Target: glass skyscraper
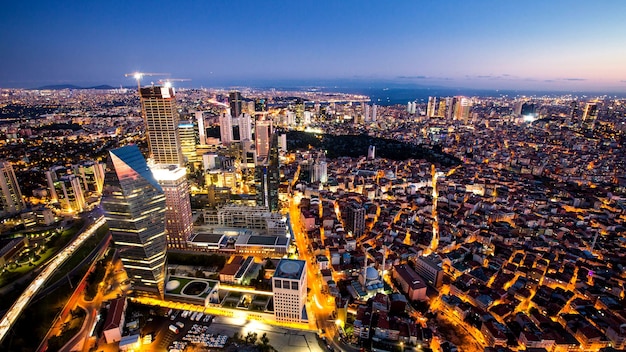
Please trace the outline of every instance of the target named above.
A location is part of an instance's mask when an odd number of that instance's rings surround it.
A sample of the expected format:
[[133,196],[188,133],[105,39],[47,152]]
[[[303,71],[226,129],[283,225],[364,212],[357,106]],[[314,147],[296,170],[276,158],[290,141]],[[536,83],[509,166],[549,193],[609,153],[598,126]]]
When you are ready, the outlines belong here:
[[165,196],[161,187],[153,176],[140,150],[135,146],[127,146],[110,151],[106,167],[105,180],[101,204],[115,244],[118,248],[120,257],[134,288],[135,294],[160,298],[164,297],[164,286],[166,263]]

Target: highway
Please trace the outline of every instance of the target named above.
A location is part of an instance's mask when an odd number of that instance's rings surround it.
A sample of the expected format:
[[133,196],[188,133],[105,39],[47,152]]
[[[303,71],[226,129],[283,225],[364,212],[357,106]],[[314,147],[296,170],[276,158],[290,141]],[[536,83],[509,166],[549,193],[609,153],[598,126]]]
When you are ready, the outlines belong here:
[[41,288],[48,278],[82,245],[82,243],[95,233],[98,228],[105,224],[105,218],[102,216],[98,219],[73,241],[54,257],[32,282],[6,313],[0,321],[0,343],[5,338],[8,332],[14,323],[26,307]]

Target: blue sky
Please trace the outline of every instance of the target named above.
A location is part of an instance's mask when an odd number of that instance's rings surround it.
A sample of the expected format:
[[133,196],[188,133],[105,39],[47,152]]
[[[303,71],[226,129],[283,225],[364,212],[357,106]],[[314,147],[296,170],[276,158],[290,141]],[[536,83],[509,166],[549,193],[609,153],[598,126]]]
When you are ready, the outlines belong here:
[[467,1],[366,1],[217,1],[26,1],[6,1],[0,14],[0,87],[34,87],[44,84],[72,83],[79,85],[104,84],[133,84],[122,75],[137,70],[148,72],[169,72],[174,77],[193,79],[187,86],[218,86],[307,82],[325,84],[336,82],[392,82],[407,85],[508,89],[564,89],[626,92],[626,1],[529,0]]

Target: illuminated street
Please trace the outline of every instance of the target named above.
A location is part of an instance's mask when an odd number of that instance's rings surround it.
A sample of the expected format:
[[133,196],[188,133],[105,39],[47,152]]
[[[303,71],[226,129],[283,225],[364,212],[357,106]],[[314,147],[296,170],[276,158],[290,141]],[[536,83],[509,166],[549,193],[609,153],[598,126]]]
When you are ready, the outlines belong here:
[[46,281],[63,263],[66,259],[70,257],[74,251],[80,247],[84,241],[88,239],[92,235],[105,223],[104,217],[100,217],[80,235],[72,242],[68,245],[59,253],[54,258],[41,272],[33,281],[6,313],[0,321],[0,341],[2,341],[13,324],[31,300]]

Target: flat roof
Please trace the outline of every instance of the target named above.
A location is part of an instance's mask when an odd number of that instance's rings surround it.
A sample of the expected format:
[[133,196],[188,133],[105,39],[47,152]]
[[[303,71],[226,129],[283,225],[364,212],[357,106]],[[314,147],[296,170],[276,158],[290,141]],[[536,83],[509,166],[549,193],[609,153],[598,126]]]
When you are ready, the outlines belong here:
[[280,261],[274,273],[274,278],[295,279],[299,280],[303,274],[306,262],[303,260],[286,259],[284,258],[280,260]]
[[194,243],[203,243],[220,244],[225,236],[225,235],[221,234],[209,233],[199,233],[192,237],[191,242]]

